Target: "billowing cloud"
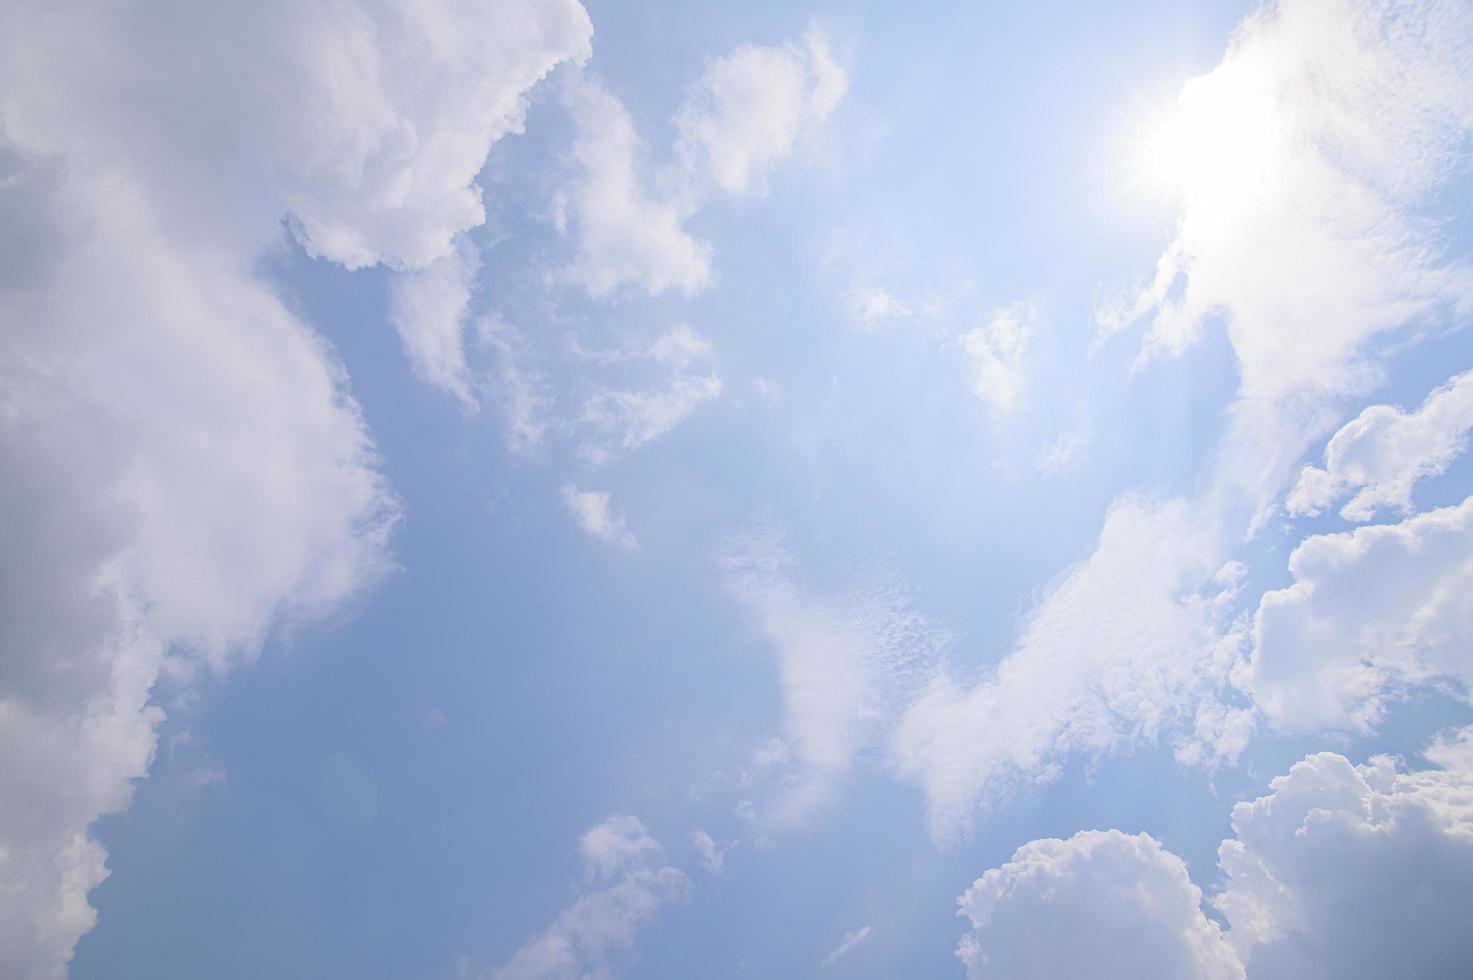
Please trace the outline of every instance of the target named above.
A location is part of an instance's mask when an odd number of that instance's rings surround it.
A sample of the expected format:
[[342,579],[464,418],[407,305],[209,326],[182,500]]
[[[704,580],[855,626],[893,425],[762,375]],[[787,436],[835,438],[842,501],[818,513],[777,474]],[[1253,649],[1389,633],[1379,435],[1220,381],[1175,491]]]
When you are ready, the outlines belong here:
[[965,362],[968,379],[973,391],[997,416],[1009,415],[1020,404],[1026,385],[1026,357],[1030,346],[1041,326],[1040,316],[1035,307],[1027,303],[1015,303],[991,313],[987,323],[962,334],[957,338]]
[[637,932],[651,923],[662,906],[688,897],[690,885],[686,874],[664,863],[664,850],[635,817],[615,816],[586,832],[580,842],[589,889],[561,912],[552,922],[517,951],[505,965],[484,975],[489,980],[576,980],[580,978],[613,976],[613,957],[631,952]]
[[[284,223],[311,254],[352,267],[424,268],[452,254],[457,237],[484,219],[475,179],[492,141],[520,126],[525,90],[559,61],[587,56],[590,26],[579,4],[263,3],[240,8],[176,5],[156,16],[133,5],[13,3],[0,16],[0,208],[7,216],[0,237],[0,458],[8,478],[0,497],[6,546],[0,552],[8,643],[0,691],[0,974],[21,978],[62,977],[74,943],[95,920],[86,895],[106,874],[103,849],[87,834],[96,817],[127,806],[133,781],[147,773],[162,712],[152,701],[156,682],[251,659],[272,631],[338,611],[390,570],[386,541],[399,515],[336,356],[259,277],[260,258],[282,245]],[[447,342],[425,364],[456,365]]]
[[1068,840],[1038,839],[1019,848],[1007,863],[984,873],[959,899],[960,911],[972,924],[957,950],[970,978],[1038,978],[1042,980],[1087,977],[1115,980],[1243,980],[1244,968],[1218,926],[1203,913],[1201,891],[1191,881],[1184,863],[1146,834],[1130,836],[1113,830],[1081,832]]
[[676,117],[680,150],[688,160],[699,161],[717,186],[728,193],[742,193],[762,185],[768,168],[791,153],[799,139],[821,127],[847,90],[847,75],[834,60],[821,36],[810,36],[802,48],[789,44],[765,47],[743,46],[710,62],[704,76],[692,88]]
[[1338,511],[1345,520],[1369,521],[1378,509],[1387,508],[1408,512],[1412,509],[1412,491],[1418,480],[1441,473],[1466,447],[1468,429],[1473,428],[1473,372],[1465,372],[1431,393],[1418,411],[1410,413],[1392,405],[1373,405],[1335,432],[1324,451],[1325,467],[1305,466],[1285,505],[1292,515],[1316,515],[1353,490],[1353,497]]
[[1291,586],[1265,594],[1258,607],[1251,664],[1241,682],[1271,723],[1285,729],[1368,729],[1378,720],[1386,702],[1414,685],[1445,677],[1459,683],[1465,696],[1473,684],[1473,661],[1467,654],[1473,635],[1473,500],[1472,496],[1459,505],[1416,515],[1398,524],[1361,526],[1350,532],[1312,536],[1301,543],[1290,556]]
[[1452,977],[1464,974],[1473,958],[1473,934],[1467,929],[1467,911],[1473,901],[1473,730],[1466,729],[1434,745],[1425,755],[1434,768],[1400,772],[1396,760],[1383,756],[1357,767],[1335,752],[1310,755],[1272,782],[1269,795],[1233,807],[1234,837],[1221,844],[1220,863],[1228,881],[1214,903],[1230,923],[1229,939],[1238,947],[1254,980],[1312,978]]
[[1242,746],[1242,710],[1223,707],[1216,698],[1241,655],[1239,639],[1224,620],[1236,577],[1213,569],[1219,534],[1180,500],[1160,503],[1128,496],[1113,503],[1094,554],[1067,574],[1026,618],[1016,649],[979,679],[970,682],[943,672],[905,712],[891,747],[899,774],[922,787],[932,836],[944,841],[956,838],[979,812],[997,806],[1020,786],[1056,776],[1069,755],[1080,752],[1094,757],[1189,726],[1196,731],[1180,742],[1194,757],[1233,756]]
[[637,547],[637,539],[627,528],[623,518],[613,513],[610,504],[610,493],[602,491],[582,491],[570,484],[562,487],[561,494],[564,504],[582,529],[589,534],[606,542],[628,548]]
[[1437,740],[1425,753],[1430,768],[1406,771],[1398,759],[1379,755],[1360,767],[1331,751],[1309,755],[1271,783],[1267,795],[1233,806],[1231,836],[1218,849],[1225,884],[1212,903],[1229,925],[1225,933],[1202,914],[1202,896],[1180,860],[1143,834],[1131,837],[1114,830],[1081,833],[1067,841],[1039,840],[1024,844],[1004,866],[989,871],[961,897],[962,912],[974,925],[958,949],[971,977],[1244,977],[1260,980],[1371,980],[1388,976],[1460,977],[1473,955],[1473,939],[1466,927],[1466,910],[1473,897],[1473,728]]

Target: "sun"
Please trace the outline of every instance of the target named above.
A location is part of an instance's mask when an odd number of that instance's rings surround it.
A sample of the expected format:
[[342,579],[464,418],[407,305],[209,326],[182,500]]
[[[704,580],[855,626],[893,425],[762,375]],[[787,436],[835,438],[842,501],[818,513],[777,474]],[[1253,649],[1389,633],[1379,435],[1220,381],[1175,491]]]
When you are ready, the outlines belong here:
[[1174,105],[1153,114],[1141,125],[1131,153],[1134,179],[1154,194],[1210,207],[1216,202],[1227,206],[1265,184],[1277,171],[1283,160],[1287,132],[1277,100],[1274,73],[1251,56],[1231,59],[1212,72],[1186,81]]

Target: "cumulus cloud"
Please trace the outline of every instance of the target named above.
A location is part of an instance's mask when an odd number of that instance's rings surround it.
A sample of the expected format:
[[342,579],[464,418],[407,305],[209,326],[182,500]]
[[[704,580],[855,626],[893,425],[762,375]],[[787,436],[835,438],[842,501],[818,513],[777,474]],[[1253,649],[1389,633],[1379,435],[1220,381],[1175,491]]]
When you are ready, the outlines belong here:
[[847,90],[847,76],[831,55],[823,38],[813,35],[801,47],[791,44],[763,47],[746,45],[710,62],[702,79],[693,86],[676,117],[680,151],[687,159],[701,162],[718,188],[735,195],[762,186],[768,168],[791,153],[799,139],[821,127]]
[[483,975],[490,980],[572,980],[614,976],[614,957],[631,952],[637,932],[652,923],[662,905],[687,898],[690,885],[685,873],[664,863],[664,850],[635,817],[615,816],[588,831],[580,841],[589,889],[561,912],[549,925],[520,948],[503,966]]
[[1468,430],[1473,427],[1473,372],[1464,372],[1430,394],[1417,412],[1408,413],[1397,406],[1379,405],[1368,407],[1334,434],[1325,449],[1325,467],[1306,466],[1285,505],[1291,515],[1316,515],[1353,490],[1354,494],[1338,513],[1347,520],[1368,521],[1381,507],[1411,511],[1413,486],[1421,479],[1439,474],[1466,448]]
[[972,924],[957,950],[970,978],[1099,978],[1103,980],[1210,980],[1241,980],[1245,974],[1239,958],[1216,924],[1203,913],[1201,891],[1191,881],[1184,863],[1146,834],[1130,836],[1113,830],[1081,832],[1068,840],[1038,839],[1019,848],[1007,863],[984,873],[959,899],[960,913]]
[[1219,854],[1227,885],[1214,902],[1230,924],[1228,937],[1240,951],[1254,979],[1309,978],[1453,977],[1463,975],[1473,958],[1473,936],[1467,928],[1467,910],[1473,900],[1473,730],[1464,729],[1425,752],[1432,769],[1402,772],[1395,760],[1381,755],[1358,767],[1334,752],[1310,755],[1272,782],[1268,795],[1233,807],[1233,838],[1223,842]]
[[1094,554],[1064,575],[1027,617],[1014,651],[978,680],[969,681],[948,670],[939,674],[905,712],[890,747],[898,773],[923,789],[931,834],[940,841],[954,840],[980,811],[997,806],[1022,786],[1055,777],[1070,754],[1100,755],[1177,730],[1187,759],[1231,758],[1242,746],[1241,709],[1222,705],[1218,699],[1241,655],[1241,641],[1225,615],[1235,590],[1231,577],[1219,578],[1213,565],[1220,535],[1183,501],[1154,502],[1129,495],[1112,504]]
[[[0,231],[0,458],[8,478],[0,494],[5,540],[0,565],[9,642],[0,692],[0,974],[21,978],[62,977],[74,943],[95,921],[86,895],[106,874],[104,849],[87,835],[95,818],[127,806],[133,781],[148,770],[162,713],[152,695],[162,673],[177,680],[252,658],[272,631],[340,610],[390,569],[386,542],[398,515],[338,359],[258,275],[261,256],[281,246],[283,222],[311,254],[352,267],[424,268],[453,253],[456,238],[484,218],[474,178],[492,141],[520,126],[525,90],[559,61],[587,56],[590,26],[579,4],[555,2],[506,4],[266,3],[237,8],[176,4],[164,18],[112,3],[8,4],[0,18],[0,208],[8,217]],[[457,369],[449,342],[418,347],[424,364]]]
[[1271,723],[1285,729],[1333,728],[1367,730],[1377,722],[1387,701],[1414,685],[1444,678],[1458,682],[1464,697],[1473,685],[1473,663],[1466,655],[1473,631],[1473,503],[1472,496],[1459,505],[1416,515],[1398,524],[1362,526],[1346,533],[1319,535],[1304,540],[1290,556],[1291,586],[1264,594],[1256,615],[1252,661],[1241,682]]
[[610,493],[601,491],[581,491],[569,483],[562,488],[561,495],[565,505],[583,530],[589,534],[606,542],[628,548],[637,547],[637,539],[626,527],[624,519],[612,512],[610,505]]
[[958,339],[973,392],[999,416],[1010,414],[1020,403],[1026,383],[1026,356],[1030,345],[1041,325],[1039,312],[1029,303],[1015,303],[1007,307],[994,311],[987,323],[960,335]]
[[930,676],[950,637],[914,607],[908,591],[890,574],[880,573],[850,589],[830,595],[806,583],[797,561],[774,528],[761,526],[731,538],[719,559],[729,589],[777,657],[784,706],[783,737],[763,745],[751,761],[756,774],[777,783],[775,799],[753,816],[777,827],[799,823],[830,802],[861,748],[877,743],[893,725],[900,709]]
[[1229,925],[1225,933],[1202,914],[1200,890],[1189,881],[1184,864],[1145,834],[1131,837],[1114,830],[1082,833],[1067,841],[1037,840],[1023,846],[1005,866],[987,872],[961,899],[962,912],[974,925],[958,949],[971,977],[1244,977],[1266,980],[1461,976],[1473,955],[1473,939],[1466,927],[1466,910],[1473,897],[1473,728],[1465,728],[1436,741],[1425,753],[1429,768],[1408,771],[1393,757],[1376,756],[1360,767],[1330,751],[1309,755],[1271,783],[1267,795],[1233,806],[1233,836],[1220,844],[1219,861],[1226,883],[1211,903]]
[[578,253],[564,275],[592,296],[605,298],[624,285],[635,286],[652,296],[675,288],[690,295],[706,284],[710,274],[710,247],[689,235],[681,226],[697,206],[689,191],[679,186],[660,199],[646,191],[644,149],[626,108],[599,81],[585,77],[567,85],[565,101],[578,129],[572,155],[580,171],[562,205],[564,227],[570,222]]
[[1243,392],[1250,398],[1278,399],[1292,393],[1355,391],[1373,374],[1358,358],[1365,341],[1385,331],[1467,306],[1473,290],[1468,268],[1445,261],[1441,225],[1426,210],[1462,155],[1473,120],[1473,90],[1466,39],[1473,30],[1473,12],[1458,0],[1409,4],[1339,0],[1284,0],[1253,13],[1238,29],[1220,66],[1184,86],[1175,114],[1162,133],[1157,163],[1181,197],[1179,233],[1161,257],[1153,284],[1100,314],[1106,332],[1149,316],[1144,355],[1179,351],[1195,339],[1209,317],[1222,312],[1239,362]]

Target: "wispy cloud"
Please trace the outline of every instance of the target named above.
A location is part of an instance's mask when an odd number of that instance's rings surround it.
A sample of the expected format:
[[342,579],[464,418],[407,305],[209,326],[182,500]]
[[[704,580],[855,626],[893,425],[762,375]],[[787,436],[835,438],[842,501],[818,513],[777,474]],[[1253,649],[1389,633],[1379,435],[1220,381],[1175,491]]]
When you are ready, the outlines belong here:
[[866,925],[859,929],[845,934],[838,945],[824,957],[823,962],[824,967],[830,967],[862,942],[870,935],[871,927]]

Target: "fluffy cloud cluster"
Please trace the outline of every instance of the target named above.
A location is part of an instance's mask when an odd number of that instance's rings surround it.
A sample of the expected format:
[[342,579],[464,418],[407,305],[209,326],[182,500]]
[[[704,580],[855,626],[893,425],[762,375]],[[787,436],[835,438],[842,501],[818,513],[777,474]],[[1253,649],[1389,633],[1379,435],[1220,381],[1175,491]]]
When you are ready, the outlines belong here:
[[1266,717],[1278,727],[1289,729],[1368,729],[1378,720],[1387,700],[1414,685],[1443,677],[1458,681],[1464,694],[1473,687],[1473,661],[1467,654],[1473,635],[1473,500],[1472,496],[1459,505],[1416,515],[1398,524],[1364,526],[1345,533],[1312,536],[1304,541],[1292,553],[1288,567],[1295,580],[1289,587],[1264,594],[1257,611],[1252,659],[1241,681]]
[[[8,633],[0,701],[0,975],[21,978],[62,977],[74,943],[95,920],[86,895],[106,874],[103,849],[87,835],[96,817],[127,806],[133,781],[147,772],[162,711],[152,701],[155,681],[250,659],[275,628],[320,617],[349,603],[392,567],[385,549],[398,515],[341,367],[329,348],[258,275],[261,256],[282,245],[284,222],[309,253],[350,266],[426,267],[454,253],[457,236],[483,220],[475,178],[491,142],[520,124],[524,91],[558,61],[586,56],[590,27],[578,3],[265,3],[239,6],[10,3],[0,19],[0,308],[0,468],[8,475],[0,495],[0,597]],[[420,360],[455,369],[454,342],[443,332]]]
[[1473,730],[1467,729],[1431,747],[1425,755],[1435,768],[1402,773],[1393,759],[1380,756],[1359,767],[1334,752],[1310,755],[1272,783],[1268,796],[1233,807],[1234,838],[1222,843],[1219,860],[1228,882],[1214,903],[1231,924],[1229,935],[1256,980],[1311,978],[1451,977],[1463,975],[1473,958],[1473,936],[1467,928],[1467,910],[1473,899]]
[[1440,474],[1466,447],[1468,429],[1473,428],[1473,371],[1459,375],[1429,395],[1420,409],[1410,414],[1396,406],[1373,405],[1335,432],[1324,452],[1325,467],[1305,466],[1285,505],[1291,515],[1317,515],[1350,492],[1354,493],[1339,511],[1341,517],[1357,522],[1370,520],[1378,509],[1412,510],[1412,490],[1419,480]]
[[1029,978],[1039,980],[1090,977],[1102,980],[1243,980],[1243,966],[1216,923],[1203,914],[1200,889],[1192,883],[1183,862],[1146,834],[1131,836],[1112,830],[1079,833],[1068,840],[1038,839],[1019,848],[1007,863],[984,873],[959,899],[960,911],[972,924],[957,950],[970,978]]
[[655,169],[624,105],[596,79],[586,77],[569,82],[564,99],[578,129],[572,156],[580,174],[559,201],[558,224],[576,240],[576,257],[563,275],[594,297],[606,297],[629,285],[652,296],[675,288],[689,295],[702,288],[710,278],[711,249],[684,230],[683,223],[703,204],[708,182],[729,193],[747,192],[779,160],[791,154],[800,139],[820,127],[842,97],[848,80],[819,38],[810,38],[805,48],[788,45],[765,47],[745,46],[711,62],[676,114],[675,164],[664,170]]
[[973,923],[958,951],[972,977],[1250,977],[1254,980],[1462,976],[1473,957],[1473,937],[1466,927],[1466,911],[1473,896],[1473,728],[1435,743],[1425,754],[1433,768],[1408,772],[1384,755],[1358,767],[1336,753],[1311,754],[1271,783],[1268,795],[1233,807],[1233,834],[1218,850],[1226,885],[1211,902],[1229,924],[1225,934],[1202,912],[1202,896],[1180,860],[1144,834],[1133,837],[1114,831],[1080,833],[1069,840],[1037,840],[1020,847],[1009,862],[984,874],[960,899],[962,913]]
[[514,954],[505,965],[486,974],[487,980],[575,980],[579,978],[611,976],[611,957],[631,949],[637,932],[652,922],[662,905],[685,899],[691,886],[685,873],[664,863],[664,850],[637,818],[617,815],[587,831],[579,841],[590,888]]

